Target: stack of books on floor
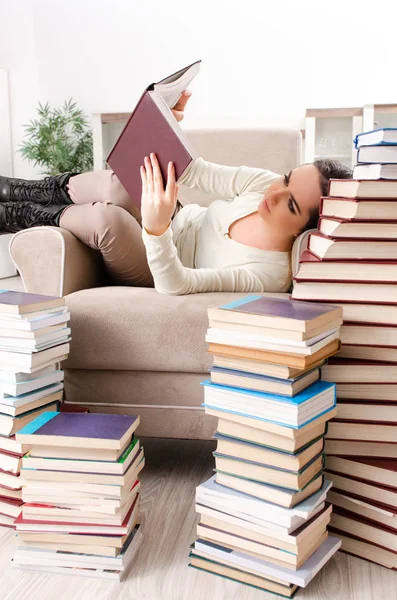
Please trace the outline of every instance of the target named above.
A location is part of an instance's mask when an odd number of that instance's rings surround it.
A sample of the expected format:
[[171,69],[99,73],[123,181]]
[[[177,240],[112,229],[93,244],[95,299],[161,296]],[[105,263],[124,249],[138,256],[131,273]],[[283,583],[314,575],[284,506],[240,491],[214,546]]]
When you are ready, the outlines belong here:
[[24,570],[67,574],[106,579],[121,580],[131,565],[142,538],[139,521],[140,496],[138,476],[144,465],[143,449],[134,434],[140,420],[136,416],[112,414],[49,412],[40,416],[16,434],[17,441],[30,446],[30,451],[22,460],[21,476],[24,482],[22,497],[24,501],[22,512],[15,521],[19,544],[14,559],[14,567]]
[[21,479],[19,474],[23,455],[29,448],[15,441],[15,433],[44,412],[57,410],[63,394],[63,372],[59,367],[59,362],[66,358],[69,351],[70,330],[68,323],[70,316],[63,298],[54,297],[10,291],[0,291],[0,525],[13,527],[15,518],[20,514],[22,505]]
[[[361,134],[357,137],[358,163],[354,169],[352,180],[334,180],[330,182],[329,196],[322,199],[319,232],[310,236],[308,251],[302,258],[292,296],[297,299],[336,303],[343,306],[344,323],[341,329],[342,348],[340,353],[322,368],[322,380],[337,382],[338,418],[330,423],[326,441],[326,476],[334,482],[330,498],[335,506],[330,525],[342,540],[342,550],[391,568],[397,568],[397,287],[397,130],[380,130]],[[382,164],[386,158],[390,164]]]
[[210,381],[203,382],[205,413],[217,417],[215,475],[196,489],[196,509],[200,516],[198,539],[191,548],[190,566],[291,598],[299,587],[305,587],[340,546],[339,540],[328,535],[327,527],[330,520],[331,506],[325,499],[331,484],[323,477],[324,437],[328,420],[335,416],[335,386],[331,383],[319,381],[319,366],[339,349],[339,331],[342,321],[341,308],[296,302],[282,298],[250,296],[225,306],[209,310],[210,327],[206,338],[214,358]]

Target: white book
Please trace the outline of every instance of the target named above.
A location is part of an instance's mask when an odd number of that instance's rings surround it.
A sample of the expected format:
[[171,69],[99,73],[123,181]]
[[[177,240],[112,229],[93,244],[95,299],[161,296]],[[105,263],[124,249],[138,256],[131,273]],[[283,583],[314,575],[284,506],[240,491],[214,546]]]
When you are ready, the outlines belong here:
[[21,339],[3,338],[0,341],[0,351],[6,351],[24,353],[24,354],[33,352],[34,353],[50,348],[70,340],[71,328],[65,328],[59,333],[42,336],[42,340],[33,340]]
[[5,413],[8,407],[12,407],[16,408],[37,400],[44,398],[49,395],[59,391],[63,390],[64,387],[63,382],[59,382],[52,384],[34,391],[34,392],[24,394],[16,397],[12,396],[7,396],[0,399],[0,413]]
[[57,307],[43,311],[36,311],[28,313],[16,314],[18,313],[5,313],[0,311],[0,322],[4,321],[8,322],[33,321],[37,321],[41,320],[46,319],[55,315],[65,314],[69,311],[66,306],[62,307]]
[[[287,532],[286,528],[270,526],[257,524],[231,514],[224,509],[218,510],[199,504],[195,504],[196,512],[201,515],[201,521],[206,518],[216,519],[216,524],[208,523],[203,524],[212,527],[217,527],[219,522],[224,523],[218,527],[228,533],[233,533],[228,530],[234,526],[245,530],[255,534],[255,533],[272,539],[272,545],[277,546],[276,541],[297,546],[305,536],[315,529],[324,516],[322,515],[316,519],[304,530],[303,534],[295,535]],[[331,511],[331,505],[325,510],[326,515],[329,515]],[[234,535],[241,535],[237,531]],[[309,521],[308,520],[302,523],[304,525]],[[262,541],[262,543],[271,543]]]
[[[121,581],[128,571],[143,539],[143,535],[140,527],[126,550],[117,557],[101,557],[82,554],[62,553],[54,551],[56,555],[62,554],[70,557],[65,560],[60,560],[56,558],[44,560],[40,563],[40,558],[32,559],[28,559],[22,551],[26,546],[19,547],[13,561],[13,568],[26,571],[72,575],[83,577]],[[29,552],[35,551],[37,555],[39,549],[26,547]],[[63,566],[66,564],[73,564],[73,566]],[[50,551],[44,550],[45,554]]]
[[317,492],[294,507],[289,509],[264,501],[254,497],[221,485],[216,482],[216,474],[196,488],[196,502],[205,505],[208,501],[212,502],[216,502],[223,506],[225,511],[234,510],[246,515],[247,520],[252,517],[255,517],[268,522],[286,528],[291,532],[313,516],[317,507],[324,502],[328,491],[332,487],[332,482],[325,480],[322,486]]
[[197,512],[200,512],[199,508],[202,510],[211,510],[225,514],[227,510],[227,514],[240,520],[245,523],[249,523],[274,532],[274,535],[287,536],[297,529],[305,524],[308,520],[312,518],[324,509],[326,502],[322,502],[316,506],[308,519],[294,517],[292,521],[292,525],[288,527],[282,526],[247,513],[236,510],[232,504],[225,504],[221,501],[217,502],[207,497],[201,500],[199,504],[196,498],[196,508]]
[[279,566],[254,556],[233,550],[205,540],[199,539],[195,542],[192,553],[210,560],[218,559],[227,561],[244,570],[244,567],[255,570],[265,576],[274,577],[286,583],[292,583],[301,587],[306,587],[320,570],[337,551],[341,547],[341,542],[337,537],[329,536],[298,570],[294,570]]
[[[265,341],[260,341],[256,338],[264,338],[264,336],[256,336],[249,334],[246,335],[238,332],[232,332],[225,330],[211,328],[207,330],[206,339],[206,343],[213,343],[253,349],[267,350],[275,352],[308,356],[317,352],[333,341],[340,338],[339,329],[309,346],[295,345],[285,344],[285,340],[282,340],[283,343],[272,343]],[[302,344],[305,342],[294,342],[294,344]]]
[[6,377],[4,378],[4,372],[0,372],[0,402],[12,403],[15,397],[28,394],[28,393],[45,387],[49,385],[63,381],[64,377],[64,371],[56,369],[55,366],[46,368],[51,369],[38,376],[35,375],[31,376],[23,374],[14,374],[23,376],[27,378],[19,381],[12,381]]
[[71,329],[66,327],[46,334],[33,339],[6,337],[0,337],[0,349],[24,349],[33,351],[44,345],[53,344],[58,341],[66,339],[71,333]]
[[25,319],[8,319],[0,318],[0,329],[10,329],[18,331],[37,331],[44,328],[61,324],[70,321],[70,312],[64,312],[51,315],[47,315],[44,319],[43,317],[31,320]]
[[3,370],[7,366],[18,367],[18,372],[23,368],[29,368],[41,366],[44,366],[44,363],[53,362],[59,360],[59,357],[69,353],[70,346],[67,342],[41,351],[33,354],[27,351],[21,352],[0,350],[0,361]]
[[386,164],[374,163],[372,164],[358,164],[354,166],[353,171],[353,179],[362,180],[369,180],[386,179],[397,180],[397,164]]
[[31,376],[36,377],[38,373],[43,372],[45,368],[58,369],[60,363],[68,357],[67,352],[58,356],[54,359],[49,359],[39,364],[33,366],[21,365],[15,365],[11,363],[7,365],[3,364],[1,366],[1,375],[2,379],[7,378],[8,381],[12,380],[17,381],[21,380],[25,376]]
[[262,335],[257,333],[238,331],[236,330],[211,327],[206,331],[210,335],[221,335],[228,336],[231,340],[235,338],[248,341],[248,343],[252,341],[263,343],[276,344],[282,345],[287,347],[300,348],[305,348],[313,345],[339,331],[339,326],[328,331],[324,332],[306,340],[301,341]]

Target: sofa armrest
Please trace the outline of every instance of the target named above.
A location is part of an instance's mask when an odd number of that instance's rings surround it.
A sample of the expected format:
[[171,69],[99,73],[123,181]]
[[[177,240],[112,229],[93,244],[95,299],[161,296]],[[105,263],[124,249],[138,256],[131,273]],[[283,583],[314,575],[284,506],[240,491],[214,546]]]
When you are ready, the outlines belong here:
[[100,253],[85,246],[72,234],[64,229],[52,227],[35,227],[18,232],[12,238],[10,244],[10,255],[21,276],[26,291],[31,292],[59,296],[63,296],[79,290],[98,286],[102,284],[103,276],[103,271]]

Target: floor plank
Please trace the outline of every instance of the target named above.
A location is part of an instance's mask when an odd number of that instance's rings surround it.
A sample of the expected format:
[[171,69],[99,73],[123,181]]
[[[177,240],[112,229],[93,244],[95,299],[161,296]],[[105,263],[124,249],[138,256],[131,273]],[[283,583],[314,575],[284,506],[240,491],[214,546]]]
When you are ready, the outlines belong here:
[[[12,569],[11,559],[18,542],[11,530],[0,529],[0,600],[105,600],[269,600],[275,596],[187,567],[189,546],[195,539],[196,517],[194,507],[194,492],[197,485],[212,475],[213,465],[213,442],[202,441],[163,440],[143,439],[146,456],[146,466],[142,474],[142,517],[144,532],[144,540],[136,562],[127,579],[121,584],[75,577],[26,573]],[[341,553],[338,553],[307,588],[299,592],[298,598],[309,600],[391,600],[397,598],[397,573]]]

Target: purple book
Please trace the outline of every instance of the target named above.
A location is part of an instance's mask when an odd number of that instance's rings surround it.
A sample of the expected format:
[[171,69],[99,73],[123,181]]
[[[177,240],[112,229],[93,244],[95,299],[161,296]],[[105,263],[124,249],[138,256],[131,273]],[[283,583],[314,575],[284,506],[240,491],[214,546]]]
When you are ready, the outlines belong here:
[[137,207],[140,208],[142,191],[140,168],[144,163],[144,157],[156,153],[165,186],[166,186],[168,162],[172,161],[175,167],[176,179],[179,179],[196,155],[187,138],[172,114],[171,109],[175,104],[182,92],[198,71],[200,62],[199,60],[156,84],[152,84],[145,90],[108,157],[107,161]]
[[253,315],[275,318],[301,322],[308,324],[312,327],[316,325],[316,321],[331,321],[342,317],[342,309],[336,306],[291,300],[286,298],[266,297],[251,295],[219,307],[222,310]]
[[0,313],[24,314],[29,312],[42,311],[64,306],[65,302],[64,298],[60,297],[29,293],[16,291],[0,290]]
[[131,415],[88,413],[45,412],[18,432],[18,442],[40,445],[55,445],[100,448],[121,448],[127,439],[132,436],[139,423],[139,417]]

